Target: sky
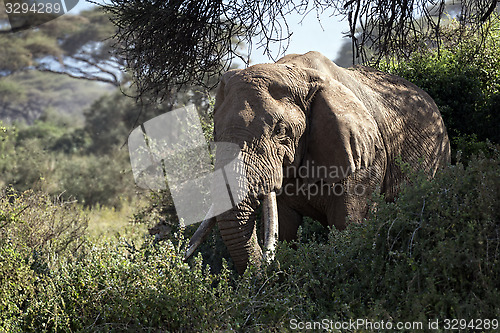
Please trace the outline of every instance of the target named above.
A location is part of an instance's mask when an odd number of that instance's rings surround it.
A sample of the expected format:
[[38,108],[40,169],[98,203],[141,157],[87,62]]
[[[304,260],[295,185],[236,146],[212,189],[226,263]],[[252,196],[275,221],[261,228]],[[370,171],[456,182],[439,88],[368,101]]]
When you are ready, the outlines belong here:
[[[292,14],[287,17],[287,21],[291,30],[292,34],[289,45],[285,54],[295,53],[300,54],[310,51],[318,51],[322,53],[330,59],[335,59],[344,39],[342,33],[348,30],[348,26],[347,22],[340,22],[339,18],[321,14],[319,22],[315,12],[311,12],[304,18],[296,14]],[[263,49],[254,48],[252,51],[252,63],[272,62],[273,60],[263,54]],[[276,55],[284,56],[279,51],[279,45],[276,44],[271,48],[273,56],[277,59]]]
[[[318,51],[322,53],[330,59],[335,59],[343,41],[346,40],[342,33],[348,31],[348,25],[346,21],[342,21],[337,17],[331,17],[326,13],[319,15],[320,22],[314,10],[304,18],[296,14],[292,14],[286,17],[292,34],[289,45],[286,51],[286,54],[295,53],[301,54],[310,51]],[[257,40],[253,45],[251,56],[251,64],[273,62],[285,54],[279,52],[279,43],[271,45],[271,53],[275,59],[274,60],[263,54],[263,49],[256,48]],[[77,13],[82,10],[89,9],[95,6],[83,0],[80,0],[78,4],[70,12]],[[95,0],[103,4],[104,0]]]

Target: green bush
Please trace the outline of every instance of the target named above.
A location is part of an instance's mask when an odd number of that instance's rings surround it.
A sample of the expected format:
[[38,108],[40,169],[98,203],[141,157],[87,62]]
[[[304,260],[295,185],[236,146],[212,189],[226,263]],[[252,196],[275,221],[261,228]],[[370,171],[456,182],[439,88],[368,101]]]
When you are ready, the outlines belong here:
[[20,124],[16,124],[17,132],[15,138],[15,144],[18,146],[25,146],[27,142],[34,141],[38,141],[43,150],[50,152],[62,152],[67,154],[76,153],[80,153],[84,151],[90,143],[90,139],[83,130],[83,129],[77,126],[79,122],[76,117],[72,117],[68,115],[59,114],[51,109],[47,109],[32,125]]
[[[58,258],[77,251],[83,244],[83,236],[87,226],[87,220],[82,214],[79,208],[73,204],[60,201],[43,194],[39,194],[29,191],[20,194],[11,188],[0,192],[0,330],[11,332],[21,331],[26,322],[27,315],[36,308],[40,291],[37,287],[44,282],[51,283],[51,267]],[[49,304],[46,302],[40,305],[44,307]],[[50,297],[45,300],[50,302]]]
[[59,198],[53,198],[46,194],[31,191],[17,192],[12,188],[7,188],[0,191],[0,244],[8,243],[21,248],[26,246],[32,250],[56,254],[67,251],[73,251],[81,245],[82,237],[87,226],[87,220],[78,206],[74,203],[63,201]]
[[52,184],[57,183],[56,189],[51,189],[51,193],[56,194],[57,190],[65,193],[61,194],[66,198],[73,198],[82,204],[88,207],[99,204],[108,206],[119,207],[123,200],[121,199],[129,199],[134,194],[136,189],[128,161],[126,152],[119,152],[112,155],[87,155],[60,156],[51,181],[46,183]]
[[89,207],[97,204],[118,207],[126,199],[130,199],[137,190],[134,183],[127,152],[123,150],[100,156],[91,154],[84,154],[82,148],[87,144],[83,130],[76,130],[68,132],[52,123],[37,122],[34,126],[27,127],[1,126],[0,131],[0,186],[12,185],[18,191],[37,189],[56,196],[60,195],[65,199],[75,199],[84,205]]
[[317,308],[317,318],[323,318],[333,312],[345,320],[351,318],[370,318],[382,320],[421,321],[426,323],[429,319],[442,318],[498,318],[500,314],[496,301],[500,296],[500,161],[497,149],[496,159],[472,158],[467,169],[462,165],[452,166],[438,173],[434,180],[430,181],[423,175],[412,176],[413,184],[406,186],[395,203],[388,203],[378,200],[376,210],[364,225],[352,225],[344,232],[331,231],[328,244],[311,244],[298,247],[297,252],[283,246],[278,256],[282,269],[293,273],[292,278],[307,277],[302,284]]
[[[325,242],[313,223],[303,227],[300,239],[292,245],[279,243],[275,261],[260,270],[252,266],[241,276],[236,276],[225,263],[216,275],[203,263],[201,254],[184,264],[182,258],[187,243],[182,229],[165,242],[156,244],[150,237],[138,248],[131,239],[93,241],[76,251],[61,250],[57,256],[53,240],[42,246],[45,251],[33,251],[31,244],[39,244],[36,229],[30,232],[23,231],[28,221],[34,221],[35,216],[26,212],[36,206],[43,222],[48,220],[42,211],[54,209],[65,210],[64,206],[29,204],[28,196],[4,195],[2,203],[2,236],[0,246],[0,328],[7,331],[229,331],[290,331],[290,320],[309,321],[328,319],[334,321],[365,318],[375,321],[419,321],[426,325],[429,320],[449,318],[465,319],[484,318],[500,318],[497,302],[500,296],[500,156],[497,146],[491,158],[471,158],[467,167],[460,164],[441,170],[432,181],[420,174],[412,175],[395,202],[387,203],[380,197],[374,197],[376,203],[365,223],[351,225],[342,232],[331,230]],[[79,220],[78,214],[64,220]]]
[[[221,307],[220,302],[228,291],[225,275],[214,276],[202,269],[200,261],[190,270],[178,254],[180,249],[175,249],[170,243],[163,246],[146,245],[143,249],[131,251],[125,242],[115,244],[102,244],[88,252],[82,260],[62,262],[53,272],[53,282],[60,292],[56,300],[57,305],[47,310],[43,305],[28,318],[29,328],[35,330],[47,322],[53,324],[46,329],[54,330],[57,326],[66,330],[115,331],[150,331],[160,327],[165,330],[172,331],[185,330],[194,331],[207,330],[216,326],[219,319],[211,315]],[[47,302],[46,296],[39,295],[41,303]],[[53,310],[56,306],[60,312],[56,315]],[[44,287],[50,287],[50,283],[45,283]]]
[[22,147],[17,146],[17,141],[19,130],[12,126],[2,126],[2,130],[0,134],[0,187],[12,184],[19,190],[25,190],[32,187],[39,182],[42,175],[40,171],[45,165],[45,155],[40,143],[37,139],[28,139]]

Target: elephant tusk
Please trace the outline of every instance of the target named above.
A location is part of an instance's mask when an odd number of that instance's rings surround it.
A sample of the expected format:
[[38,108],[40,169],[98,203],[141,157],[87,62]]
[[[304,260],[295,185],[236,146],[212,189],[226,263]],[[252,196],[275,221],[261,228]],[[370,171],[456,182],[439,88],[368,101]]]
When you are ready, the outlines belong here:
[[278,232],[278,216],[277,207],[276,196],[275,192],[271,192],[265,196],[263,203],[264,245],[264,259],[267,263],[271,262],[274,258]]
[[188,248],[184,256],[184,261],[188,259],[203,242],[210,232],[214,227],[216,223],[216,219],[215,216],[212,216],[214,205],[212,205],[209,210],[204,219],[190,240]]

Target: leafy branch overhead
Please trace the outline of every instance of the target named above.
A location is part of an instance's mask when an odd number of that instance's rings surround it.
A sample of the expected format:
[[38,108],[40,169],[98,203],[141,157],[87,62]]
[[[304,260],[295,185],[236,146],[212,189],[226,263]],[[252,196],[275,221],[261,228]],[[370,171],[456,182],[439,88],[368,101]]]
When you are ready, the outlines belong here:
[[[305,0],[170,0],[166,1],[144,0],[113,0],[102,8],[112,14],[112,20],[119,30],[116,35],[119,51],[132,71],[139,93],[152,92],[162,97],[171,88],[188,84],[203,85],[208,78],[219,75],[229,67],[236,58],[248,64],[251,52],[256,49],[275,58],[286,50],[293,28],[287,24],[287,16],[291,14],[305,15],[320,14],[338,15],[349,23],[349,31],[345,32],[346,37],[351,38],[354,51],[353,62],[377,61],[386,56],[396,55],[405,57],[412,53],[416,45],[439,46],[443,22],[447,17],[444,0],[316,0],[312,2]],[[487,21],[495,9],[498,0],[461,0],[458,12],[454,13],[462,25],[481,30],[483,22]],[[270,47],[274,42],[279,44],[279,54],[271,54]],[[248,48],[246,55],[242,54],[242,45]]]
[[287,41],[290,35],[290,30],[285,21],[285,15],[294,12],[305,14],[307,6],[294,6],[293,2],[281,1],[277,4],[273,2],[231,1],[225,3],[220,0],[199,1],[195,0],[182,1],[174,0],[168,1],[112,0],[111,4],[103,6],[105,10],[112,14],[112,21],[118,28],[117,39],[120,43],[120,53],[126,60],[128,67],[132,70],[139,93],[149,91],[162,95],[166,87],[183,86],[187,84],[206,85],[207,79],[218,76],[231,65],[232,61],[237,58],[248,64],[250,54],[244,55],[240,52],[242,46],[246,45],[251,48],[253,36],[262,36],[257,46],[263,46],[265,52],[269,53],[269,43]]

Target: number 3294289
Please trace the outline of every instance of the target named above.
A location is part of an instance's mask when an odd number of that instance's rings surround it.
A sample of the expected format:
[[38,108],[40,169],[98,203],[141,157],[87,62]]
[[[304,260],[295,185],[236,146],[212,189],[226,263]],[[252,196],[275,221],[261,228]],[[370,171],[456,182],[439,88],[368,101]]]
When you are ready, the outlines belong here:
[[7,14],[61,14],[64,10],[59,3],[35,3],[31,4],[25,3],[12,3],[6,2],[5,5]]
[[497,330],[499,327],[499,323],[498,319],[474,319],[470,320],[462,319],[444,319],[444,330],[463,330],[467,329],[476,330]]

